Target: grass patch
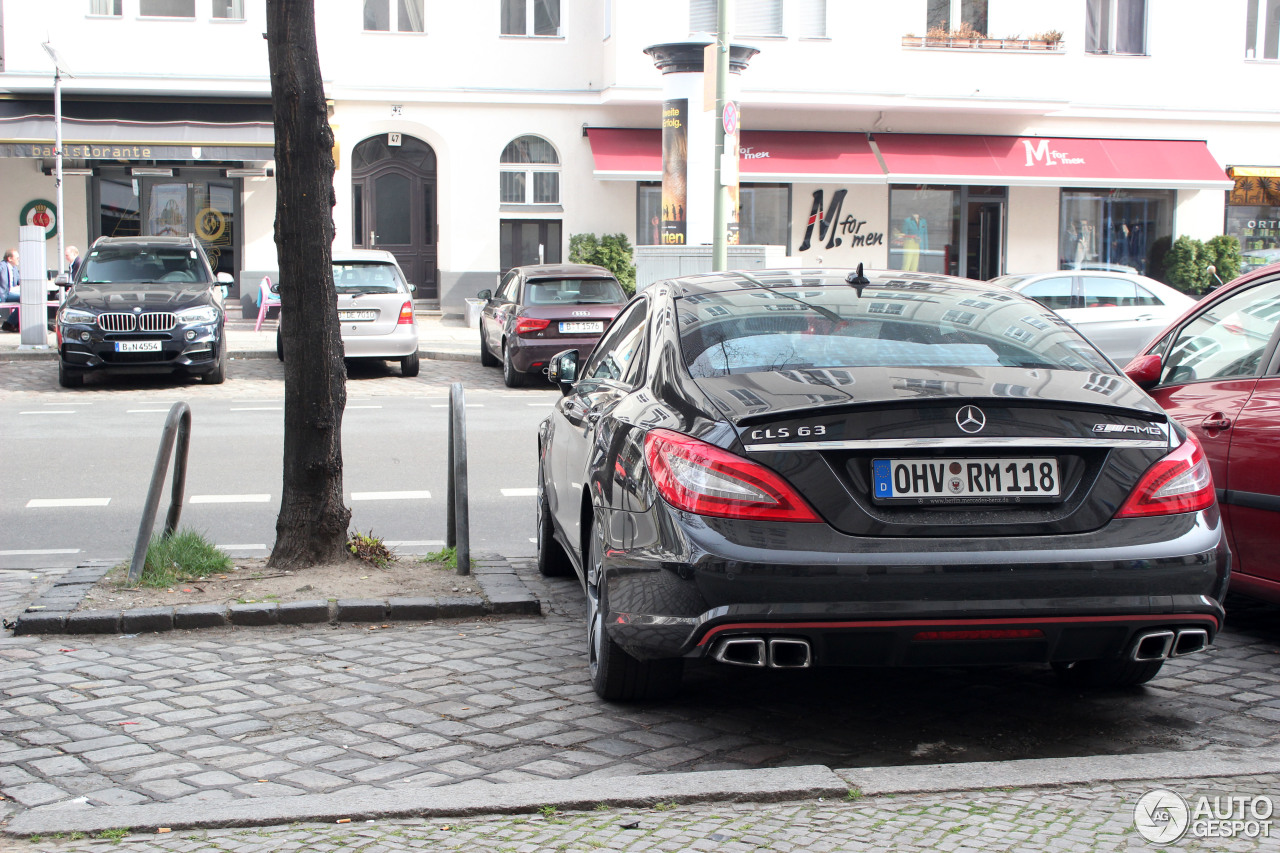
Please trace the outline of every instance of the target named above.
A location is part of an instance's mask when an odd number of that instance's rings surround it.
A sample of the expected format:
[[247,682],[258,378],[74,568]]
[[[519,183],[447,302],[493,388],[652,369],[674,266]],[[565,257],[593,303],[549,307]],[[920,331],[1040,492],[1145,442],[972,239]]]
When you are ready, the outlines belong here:
[[357,531],[352,533],[347,541],[347,547],[351,554],[359,559],[372,564],[378,568],[385,568],[394,560],[394,556],[380,537],[375,537],[371,530],[367,535]]
[[860,799],[863,797],[863,793],[858,787],[852,787],[847,790],[845,798],[846,801],[855,801]]
[[[158,588],[167,588],[181,581],[197,580],[211,574],[226,572],[233,566],[229,556],[207,540],[203,534],[189,528],[180,530],[168,537],[153,537],[149,543],[138,586]],[[124,566],[124,575],[127,579],[128,566]]]
[[456,547],[445,547],[439,551],[426,554],[421,558],[421,562],[425,563],[429,562],[442,564],[442,568],[457,569],[457,556]]
[[97,837],[100,839],[118,841],[128,836],[130,833],[128,828],[116,828],[101,831]]

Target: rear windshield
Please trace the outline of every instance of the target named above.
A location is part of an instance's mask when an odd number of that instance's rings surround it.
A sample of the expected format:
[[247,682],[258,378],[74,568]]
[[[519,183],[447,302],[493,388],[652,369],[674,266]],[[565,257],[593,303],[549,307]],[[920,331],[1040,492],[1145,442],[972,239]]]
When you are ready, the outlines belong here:
[[552,280],[536,280],[525,284],[524,305],[585,304],[620,304],[628,301],[625,293],[617,281],[610,279],[556,279]]
[[334,281],[337,293],[342,294],[365,293],[409,293],[406,283],[395,266],[385,262],[376,261],[372,262],[333,262]]
[[206,283],[210,281],[208,269],[194,249],[181,247],[104,246],[91,251],[84,261],[77,283],[107,284],[116,283],[185,282]]
[[1103,357],[1059,316],[1030,300],[1004,290],[937,282],[892,281],[858,290],[848,285],[762,287],[683,297],[677,302],[684,359],[694,377],[808,368],[1005,366],[1038,369],[1114,372]]

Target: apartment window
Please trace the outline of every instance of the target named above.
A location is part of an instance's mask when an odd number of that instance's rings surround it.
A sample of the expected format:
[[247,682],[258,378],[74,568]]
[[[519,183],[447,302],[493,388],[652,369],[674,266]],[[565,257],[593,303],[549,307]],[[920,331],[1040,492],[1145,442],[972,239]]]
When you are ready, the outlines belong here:
[[424,32],[424,0],[364,0],[364,31],[399,32]]
[[1087,0],[1086,13],[1086,52],[1093,53],[1135,55],[1146,55],[1145,37],[1146,31],[1146,0]]
[[243,20],[243,0],[212,0],[212,18],[219,19]]
[[1280,59],[1280,3],[1275,0],[1248,0],[1246,31],[1246,59]]
[[[735,36],[784,36],[784,0],[738,0],[731,8],[730,32]],[[825,0],[786,0],[786,13],[795,16],[794,26],[790,26],[799,36],[825,35]],[[717,0],[690,0],[690,32],[717,32]],[[813,19],[820,18],[822,22],[822,33],[804,32],[814,29]]]
[[90,15],[97,16],[122,17],[122,0],[90,0]]
[[559,0],[501,0],[501,32],[505,35],[528,36],[560,36],[560,4]]
[[926,28],[930,30],[940,29],[946,32],[961,31],[975,31],[985,36],[988,31],[988,0],[928,0]]
[[147,17],[195,18],[195,0],[140,0],[139,15]]
[[549,142],[536,136],[526,135],[516,139],[507,145],[501,155],[500,188],[500,201],[504,204],[559,204],[559,162],[555,149]]

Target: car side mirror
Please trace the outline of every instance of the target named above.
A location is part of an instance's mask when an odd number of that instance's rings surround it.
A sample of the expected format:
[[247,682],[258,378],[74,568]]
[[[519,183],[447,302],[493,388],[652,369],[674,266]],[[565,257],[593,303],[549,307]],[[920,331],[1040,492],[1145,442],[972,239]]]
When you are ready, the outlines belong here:
[[215,274],[215,281],[221,285],[234,285],[234,279],[232,275],[226,272],[220,272]]
[[273,293],[278,294],[280,289],[280,282],[272,282],[269,286],[269,290]]
[[493,291],[489,289],[485,289],[480,291],[476,294],[476,298],[487,301],[491,299]]
[[1157,354],[1149,354],[1135,357],[1124,369],[1125,375],[1142,388],[1150,388],[1158,383],[1162,373],[1163,365],[1161,356]]
[[410,293],[416,292],[417,288],[415,284],[409,283],[407,284]]
[[558,385],[563,395],[568,395],[577,379],[579,363],[579,354],[577,350],[565,350],[552,357],[548,364],[547,374],[550,381],[554,384]]
[[71,278],[68,274],[64,273],[56,276],[53,283],[58,287],[65,288],[69,288],[71,285]]

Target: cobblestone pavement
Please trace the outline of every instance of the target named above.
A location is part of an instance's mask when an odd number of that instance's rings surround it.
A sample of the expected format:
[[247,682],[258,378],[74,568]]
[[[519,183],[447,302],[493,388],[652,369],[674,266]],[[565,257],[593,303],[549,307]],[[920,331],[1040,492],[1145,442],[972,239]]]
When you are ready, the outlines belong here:
[[[104,838],[10,841],[14,853],[46,851],[224,851],[228,853],[267,851],[348,851],[484,850],[499,853],[540,853],[544,851],[792,851],[970,851],[1024,853],[1034,851],[1073,852],[1183,850],[1244,851],[1275,849],[1276,839],[1244,836],[1209,839],[1189,837],[1165,847],[1148,842],[1134,829],[1134,806],[1142,795],[1156,787],[1168,788],[1194,804],[1202,794],[1211,798],[1280,793],[1280,776],[1187,781],[1172,780],[1053,788],[1035,788],[858,798],[837,802],[683,805],[662,802],[647,810],[617,810],[448,819],[414,819],[361,823],[189,831]],[[1280,833],[1280,821],[1272,820],[1270,829]]]

